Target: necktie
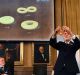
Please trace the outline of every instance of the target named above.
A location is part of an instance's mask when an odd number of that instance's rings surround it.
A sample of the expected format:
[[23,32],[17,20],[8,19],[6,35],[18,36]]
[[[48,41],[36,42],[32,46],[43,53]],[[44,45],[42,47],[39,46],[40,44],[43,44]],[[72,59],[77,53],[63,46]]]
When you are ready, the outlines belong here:
[[44,58],[44,54],[42,54],[43,60]]
[[71,40],[69,44],[71,44],[72,46],[73,42]]

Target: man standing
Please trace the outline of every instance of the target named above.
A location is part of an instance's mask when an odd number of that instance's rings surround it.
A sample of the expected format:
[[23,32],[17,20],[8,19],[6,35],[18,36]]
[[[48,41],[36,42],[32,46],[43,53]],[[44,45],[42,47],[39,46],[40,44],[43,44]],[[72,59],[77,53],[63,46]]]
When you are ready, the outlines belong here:
[[61,36],[63,36],[64,40],[65,41],[58,41],[57,43],[57,38],[55,37],[59,34],[60,36],[60,31],[61,27],[58,26],[55,31],[51,38],[50,39],[50,44],[51,46],[59,51],[59,53],[56,63],[54,67],[54,75],[76,75],[79,71],[79,70],[75,56],[76,52],[80,47],[80,40],[74,35],[73,34],[69,28],[70,27],[64,26],[63,25],[62,30],[61,34],[62,32]]

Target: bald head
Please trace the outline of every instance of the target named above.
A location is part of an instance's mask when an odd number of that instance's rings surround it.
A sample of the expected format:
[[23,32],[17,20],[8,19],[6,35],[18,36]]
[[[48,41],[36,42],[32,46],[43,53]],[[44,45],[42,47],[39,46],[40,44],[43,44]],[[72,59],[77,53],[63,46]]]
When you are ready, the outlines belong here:
[[44,48],[45,47],[41,46],[39,48],[40,53],[43,54],[44,52]]

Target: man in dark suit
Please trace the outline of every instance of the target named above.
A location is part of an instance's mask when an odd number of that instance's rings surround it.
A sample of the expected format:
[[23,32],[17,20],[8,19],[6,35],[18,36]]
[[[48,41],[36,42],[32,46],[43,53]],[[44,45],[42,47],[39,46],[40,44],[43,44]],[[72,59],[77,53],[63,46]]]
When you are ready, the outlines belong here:
[[34,58],[35,63],[48,63],[49,61],[48,56],[45,52],[44,46],[40,46],[38,51],[39,52],[35,53],[35,57]]
[[5,67],[6,67],[8,71],[8,75],[14,75],[14,58],[13,58],[11,53],[10,52],[6,52],[6,60]]
[[[61,27],[58,26],[55,31],[51,38],[50,39],[50,45],[59,51],[59,53],[56,63],[54,67],[54,75],[76,75],[79,71],[79,70],[76,60],[75,56],[76,52],[80,47],[80,40],[75,36],[73,36],[73,34],[70,29],[66,26],[63,26],[63,27],[62,31],[64,32],[60,32]],[[64,40],[64,42],[62,41],[58,41],[57,43],[57,38],[56,38],[58,34],[62,36],[63,36]],[[63,34],[60,34],[61,33]]]
[[6,52],[5,51],[4,43],[0,43],[0,75],[6,75],[4,74],[9,75],[14,75],[14,61],[11,57],[10,59],[10,55]]
[[[0,53],[0,75],[12,75],[8,73],[10,72],[10,70],[8,65],[6,63],[5,55],[1,55]],[[1,54],[1,50],[0,52]],[[9,62],[9,64],[10,64],[10,63]]]

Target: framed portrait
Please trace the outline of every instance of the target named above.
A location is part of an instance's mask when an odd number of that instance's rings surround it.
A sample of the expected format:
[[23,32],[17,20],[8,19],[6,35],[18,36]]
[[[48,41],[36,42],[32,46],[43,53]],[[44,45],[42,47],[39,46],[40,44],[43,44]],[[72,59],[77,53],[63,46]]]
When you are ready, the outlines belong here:
[[18,41],[3,41],[5,42],[0,42],[0,45],[1,45],[3,45],[0,49],[1,51],[1,48],[3,47],[4,47],[3,50],[5,51],[6,59],[10,57],[10,58],[14,60],[14,65],[23,65],[23,42],[18,42],[20,41],[16,42]]
[[39,64],[43,63],[46,64],[50,64],[51,57],[49,56],[51,55],[49,43],[48,41],[36,41],[38,42],[34,42],[33,45],[33,63],[35,64]]

